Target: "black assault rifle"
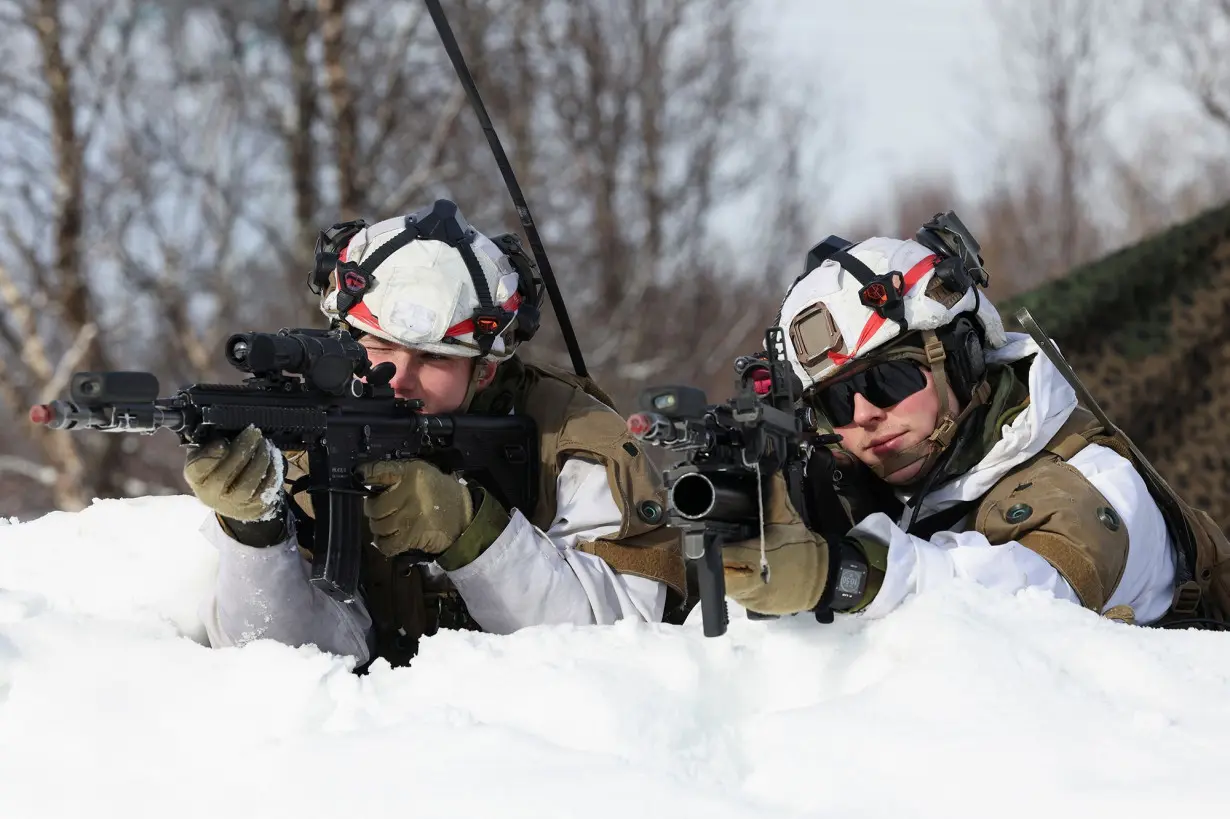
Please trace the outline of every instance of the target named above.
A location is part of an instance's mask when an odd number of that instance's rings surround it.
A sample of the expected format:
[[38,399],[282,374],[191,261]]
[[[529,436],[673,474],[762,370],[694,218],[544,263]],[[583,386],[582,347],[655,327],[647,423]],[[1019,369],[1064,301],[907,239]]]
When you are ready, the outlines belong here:
[[159,398],[159,384],[153,373],[125,371],[75,373],[70,383],[70,399],[32,407],[31,420],[55,429],[153,434],[164,427],[177,434],[182,445],[198,444],[215,435],[232,437],[252,424],[283,452],[307,451],[309,472],[304,479],[315,513],[311,583],[337,600],[350,601],[357,591],[360,565],[363,497],[371,494],[354,472],[359,464],[379,460],[420,458],[478,483],[508,508],[533,509],[537,494],[538,435],[532,419],[515,415],[423,414],[421,401],[397,398],[389,384],[396,366],[387,362],[372,367],[364,348],[344,330],[283,329],[276,333],[255,332],[231,335],[224,348],[228,363],[252,376],[239,384],[195,384],[179,389],[171,398]]
[[[795,406],[801,385],[789,366],[782,329],[775,326],[766,332],[766,353],[738,357],[734,363],[737,395],[723,403],[710,405],[702,389],[684,386],[653,387],[640,393],[641,411],[629,417],[628,428],[637,439],[685,455],[685,461],[663,472],[668,492],[668,523],[683,531],[685,557],[695,565],[705,636],[724,635],[729,621],[725,597],[722,549],[724,542],[756,539],[760,536],[763,504],[771,476],[779,470],[804,469],[812,455],[840,437],[819,434],[802,420]],[[769,580],[762,568],[762,580]]]

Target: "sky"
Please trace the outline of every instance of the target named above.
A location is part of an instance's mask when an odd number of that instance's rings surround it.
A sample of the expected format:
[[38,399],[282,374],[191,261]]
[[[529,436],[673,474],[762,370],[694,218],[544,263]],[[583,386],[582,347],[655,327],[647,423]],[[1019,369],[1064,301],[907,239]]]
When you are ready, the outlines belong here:
[[[753,26],[772,47],[769,56],[787,78],[795,72],[818,84],[823,96],[832,95],[843,133],[840,150],[842,172],[836,174],[834,197],[843,212],[875,207],[882,197],[878,190],[902,175],[951,172],[962,186],[978,188],[983,171],[995,158],[995,144],[978,126],[977,103],[986,89],[998,80],[987,71],[995,61],[994,29],[983,0],[757,0],[749,7]],[[941,99],[950,107],[945,114]]]
[[[834,97],[843,137],[837,148],[838,168],[824,178],[832,187],[833,212],[842,219],[883,207],[884,193],[899,178],[950,174],[964,195],[977,199],[1022,144],[1036,133],[1030,101],[1021,93],[1025,77],[1011,78],[1004,64],[1002,35],[992,15],[993,7],[1013,0],[752,0],[747,7],[752,29],[766,44],[764,58],[779,69],[782,82],[805,77],[818,85],[823,95]],[[1105,131],[1111,149],[1124,157],[1135,155],[1151,140],[1164,147],[1175,183],[1201,171],[1202,164],[1222,156],[1229,147],[1224,130],[1210,124],[1188,96],[1162,77],[1148,72],[1135,47],[1123,36],[1103,27],[1117,69],[1129,64],[1138,70],[1129,83],[1118,85]],[[828,133],[813,137],[820,151],[827,143]],[[1178,133],[1184,141],[1177,149],[1172,139]]]
[[221,816],[317,818],[427,816],[503,819],[698,817],[709,819],[943,819],[1207,816],[1224,814],[1225,737],[1230,736],[1230,633],[1131,628],[1041,593],[1013,595],[956,582],[913,597],[882,620],[843,616],[825,626],[806,616],[752,622],[733,601],[728,634],[706,639],[696,609],[686,625],[541,626],[505,636],[449,631],[427,638],[412,666],[393,670],[380,660],[359,678],[350,659],[260,639],[238,648],[209,649],[201,618],[217,558],[198,530],[209,511],[191,496],[98,501],[80,513],[56,513],[22,523],[0,519],[0,817],[7,819],[216,819]]

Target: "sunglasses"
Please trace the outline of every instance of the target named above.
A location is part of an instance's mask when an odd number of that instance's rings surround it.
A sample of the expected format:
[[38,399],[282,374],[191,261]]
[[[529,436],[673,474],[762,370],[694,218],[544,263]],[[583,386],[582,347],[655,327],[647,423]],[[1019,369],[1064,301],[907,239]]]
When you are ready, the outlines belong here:
[[854,420],[854,397],[857,393],[878,408],[885,409],[893,406],[922,389],[926,384],[926,375],[918,364],[909,360],[890,360],[877,364],[822,389],[811,396],[810,403],[836,427],[846,426]]

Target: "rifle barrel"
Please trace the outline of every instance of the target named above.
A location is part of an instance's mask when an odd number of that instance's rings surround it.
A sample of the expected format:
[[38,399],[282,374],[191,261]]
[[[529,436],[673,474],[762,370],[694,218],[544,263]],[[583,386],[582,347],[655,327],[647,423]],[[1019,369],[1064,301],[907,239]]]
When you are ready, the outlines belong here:
[[81,406],[73,402],[54,400],[46,404],[33,405],[30,410],[30,420],[34,423],[53,429],[75,431],[85,429],[100,431],[145,433],[164,428],[175,430],[181,429],[185,423],[185,416],[182,411],[157,405],[153,403],[125,404],[110,404],[97,407]]

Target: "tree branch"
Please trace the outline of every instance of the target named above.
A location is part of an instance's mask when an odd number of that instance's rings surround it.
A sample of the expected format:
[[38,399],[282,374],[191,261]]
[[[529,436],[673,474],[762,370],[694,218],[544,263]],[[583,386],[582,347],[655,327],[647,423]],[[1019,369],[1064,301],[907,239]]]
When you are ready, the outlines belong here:
[[90,347],[99,331],[96,323],[90,322],[81,327],[72,344],[60,359],[54,371],[44,385],[38,399],[38,403],[48,403],[62,393],[69,383],[71,376],[88,354]]

